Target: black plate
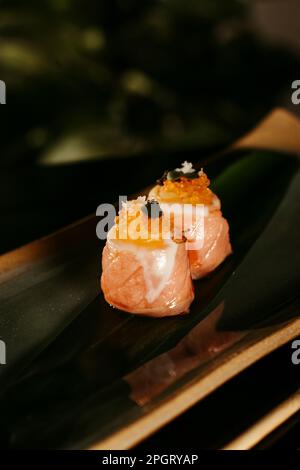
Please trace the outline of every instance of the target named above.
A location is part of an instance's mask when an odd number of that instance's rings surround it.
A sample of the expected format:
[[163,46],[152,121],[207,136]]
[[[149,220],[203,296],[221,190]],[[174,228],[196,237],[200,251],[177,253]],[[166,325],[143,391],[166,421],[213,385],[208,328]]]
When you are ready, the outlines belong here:
[[101,244],[95,237],[96,219],[92,217],[52,236],[4,256],[0,260],[1,309],[0,318],[0,333],[7,346],[7,364],[0,367],[1,400],[0,405],[1,425],[0,434],[2,447],[27,448],[130,447],[253,362],[299,333],[298,316],[300,276],[300,175],[298,155],[278,153],[264,150],[244,150],[224,154],[212,159],[205,168],[213,181],[213,190],[221,197],[224,215],[229,219],[234,254],[208,278],[196,283],[196,298],[189,315],[162,319],[139,318],[110,308],[99,291]]

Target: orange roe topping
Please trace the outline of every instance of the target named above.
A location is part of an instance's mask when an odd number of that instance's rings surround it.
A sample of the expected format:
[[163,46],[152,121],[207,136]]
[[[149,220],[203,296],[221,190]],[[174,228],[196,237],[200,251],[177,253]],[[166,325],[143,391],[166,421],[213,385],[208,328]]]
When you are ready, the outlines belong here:
[[158,196],[161,201],[189,203],[194,204],[200,204],[211,205],[213,197],[213,192],[209,189],[210,181],[206,174],[202,171],[199,172],[199,177],[194,179],[190,179],[183,176],[179,179],[174,181],[166,179],[161,187],[158,187]]
[[150,218],[141,211],[141,207],[135,206],[136,212],[132,211],[127,211],[126,209],[122,209],[119,214],[115,219],[115,228],[114,226],[115,239],[120,241],[133,243],[142,246],[152,248],[159,248],[164,246],[164,229],[162,221],[162,217],[155,219]]

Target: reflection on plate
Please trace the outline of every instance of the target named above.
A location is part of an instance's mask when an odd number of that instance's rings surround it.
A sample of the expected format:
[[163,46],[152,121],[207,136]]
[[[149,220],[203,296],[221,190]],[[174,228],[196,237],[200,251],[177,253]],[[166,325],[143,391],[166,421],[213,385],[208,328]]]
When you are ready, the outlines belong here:
[[2,445],[15,448],[40,447],[70,448],[87,447],[122,448],[132,446],[253,362],[298,334],[300,330],[300,321],[296,317],[298,313],[300,276],[300,176],[298,156],[261,150],[243,150],[224,154],[212,160],[206,167],[214,182],[213,188],[222,200],[224,215],[229,219],[234,254],[209,277],[196,283],[196,296],[189,315],[165,319],[138,318],[110,308],[103,299],[99,286],[101,245],[95,236],[96,219],[90,218],[59,233],[4,256],[0,261],[1,303],[0,332],[7,345],[8,365],[0,368],[1,394],[0,410],[2,421],[0,433]]

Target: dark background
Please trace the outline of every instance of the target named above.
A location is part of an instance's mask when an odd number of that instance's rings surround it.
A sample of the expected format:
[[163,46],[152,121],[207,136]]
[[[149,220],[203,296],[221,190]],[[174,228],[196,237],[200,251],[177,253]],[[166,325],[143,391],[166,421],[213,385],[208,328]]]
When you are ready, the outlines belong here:
[[[7,104],[1,107],[0,174],[0,254],[17,247],[94,212],[101,202],[115,201],[119,194],[130,194],[154,181],[166,167],[173,167],[185,159],[197,161],[206,155],[226,146],[254,125],[275,106],[281,105],[299,114],[299,107],[291,105],[291,82],[300,78],[300,0],[71,0],[0,0],[0,78],[7,84]],[[289,350],[283,348],[244,373],[148,440],[145,444],[154,448],[183,439],[182,445],[198,445],[199,436],[192,431],[200,421],[204,423],[205,435],[200,437],[209,449],[224,444],[216,441],[215,428],[211,417],[219,405],[219,437],[226,438],[229,425],[235,422],[237,432],[284,399],[296,387],[295,370],[289,366]],[[261,447],[299,448],[299,414],[282,439],[271,436],[271,442],[263,442]],[[281,373],[280,379],[273,374],[274,363]],[[246,404],[238,400],[240,395],[249,396]],[[262,386],[253,391],[255,380]],[[190,430],[182,437],[182,428]],[[263,401],[260,392],[265,391]]]
[[225,146],[251,127],[275,105],[290,103],[290,83],[298,78],[300,42],[298,35],[299,1],[295,0],[270,1],[214,0],[56,0],[33,1],[1,0],[0,5],[0,78],[7,84],[7,104],[1,107],[0,176],[0,253],[7,251],[46,234],[90,213],[102,202],[114,201],[120,193],[129,194],[152,182],[166,166],[173,166],[187,157],[197,161],[204,155]]

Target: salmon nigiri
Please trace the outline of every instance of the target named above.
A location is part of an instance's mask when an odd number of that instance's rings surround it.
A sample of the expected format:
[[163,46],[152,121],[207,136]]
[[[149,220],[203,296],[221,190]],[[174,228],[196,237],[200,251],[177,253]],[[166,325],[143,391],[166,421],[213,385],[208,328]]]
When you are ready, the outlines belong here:
[[[187,251],[183,242],[179,241],[174,241],[163,228],[163,220],[164,216],[157,203],[147,203],[145,198],[140,197],[136,200],[127,202],[121,210],[115,224],[109,232],[103,252],[101,285],[106,301],[114,307],[131,313],[157,317],[170,316],[188,312],[194,296]],[[155,206],[157,210],[149,212],[149,206]]]
[[184,221],[178,230],[182,229],[187,240],[187,247],[190,264],[191,275],[193,279],[198,279],[205,276],[217,268],[232,251],[229,235],[229,226],[227,221],[223,216],[221,210],[221,204],[219,199],[212,191],[209,187],[210,181],[202,168],[199,172],[194,169],[191,163],[184,162],[181,167],[169,172],[166,172],[163,177],[153,189],[149,192],[149,198],[157,200],[165,212],[173,215],[175,227],[180,219],[176,218],[176,212],[184,215]]

